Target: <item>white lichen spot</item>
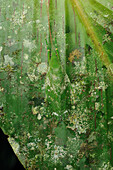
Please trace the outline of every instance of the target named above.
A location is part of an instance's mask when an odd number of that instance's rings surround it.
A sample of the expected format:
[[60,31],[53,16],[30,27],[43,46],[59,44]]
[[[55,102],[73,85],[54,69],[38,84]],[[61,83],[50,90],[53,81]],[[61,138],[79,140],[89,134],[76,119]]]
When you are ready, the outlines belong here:
[[99,110],[100,104],[99,102],[95,102],[95,109],[98,110]]
[[53,160],[56,164],[57,162],[58,161],[62,158],[64,158],[67,152],[62,148],[64,147],[54,145],[54,150],[52,150],[51,155],[52,162]]
[[37,71],[42,74],[46,72],[47,72],[47,63],[43,62],[42,63],[38,65]]
[[112,62],[109,66],[108,71],[112,73],[113,75],[113,64]]
[[40,20],[36,20],[36,23],[39,24],[40,22]]
[[25,85],[24,84],[21,80],[20,83],[21,85]]
[[104,17],[108,17],[110,15],[104,15]]
[[67,109],[65,112],[64,110],[64,114],[69,112],[67,111]]
[[75,106],[72,106],[72,109],[75,109]]
[[41,115],[39,113],[37,119],[40,120],[41,120]]
[[11,36],[8,36],[8,39],[11,39]]
[[4,88],[0,87],[0,92],[3,92],[4,90]]
[[15,32],[15,34],[19,33],[16,31],[18,30],[13,31]]
[[27,48],[28,48],[29,52],[31,52],[35,47],[36,49],[35,41],[32,41],[32,42],[28,40],[24,39],[23,42],[24,47]]
[[28,54],[24,54],[24,59],[27,60],[28,60],[29,57]]
[[73,169],[71,165],[67,165],[65,168],[65,169],[70,170],[72,170]]
[[14,62],[13,62],[11,57],[8,56],[10,55],[4,55],[4,61],[5,59],[4,64],[6,65],[10,64],[8,65],[12,66],[14,65]]
[[36,107],[32,107],[32,111],[33,115],[36,115],[38,112],[37,107],[38,109],[37,105]]

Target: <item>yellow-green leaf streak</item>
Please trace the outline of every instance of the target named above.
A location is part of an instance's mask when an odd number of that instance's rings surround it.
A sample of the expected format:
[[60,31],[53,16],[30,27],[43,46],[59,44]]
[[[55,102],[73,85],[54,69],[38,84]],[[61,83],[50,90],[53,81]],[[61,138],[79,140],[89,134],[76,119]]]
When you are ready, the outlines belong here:
[[74,8],[77,12],[80,17],[80,18],[82,21],[86,29],[87,33],[90,37],[92,39],[92,43],[93,42],[96,49],[99,53],[100,55],[100,57],[104,65],[108,68],[111,63],[111,62],[102,45],[99,41],[99,40],[93,28],[93,27],[89,21],[88,17],[84,10],[84,9],[81,4],[80,1],[81,0],[71,0],[72,4],[74,7]]

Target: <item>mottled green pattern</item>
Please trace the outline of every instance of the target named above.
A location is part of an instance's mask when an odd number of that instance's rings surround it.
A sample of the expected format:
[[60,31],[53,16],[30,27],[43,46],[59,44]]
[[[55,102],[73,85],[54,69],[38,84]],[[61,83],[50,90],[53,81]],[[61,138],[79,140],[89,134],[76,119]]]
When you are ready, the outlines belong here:
[[0,8],[0,126],[4,133],[8,135],[8,140],[18,158],[23,165],[25,169],[53,170],[57,169],[60,170],[67,169],[71,170],[92,169],[113,169],[113,42],[113,20],[113,4],[112,0],[61,0],[25,0],[21,1],[5,0],[0,0],[1,7]]

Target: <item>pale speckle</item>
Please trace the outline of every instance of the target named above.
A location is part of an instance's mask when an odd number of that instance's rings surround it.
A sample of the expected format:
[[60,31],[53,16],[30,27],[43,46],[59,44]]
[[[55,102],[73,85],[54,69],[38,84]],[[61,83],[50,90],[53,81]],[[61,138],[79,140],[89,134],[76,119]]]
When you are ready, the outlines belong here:
[[104,15],[104,17],[108,17],[110,15]]
[[24,59],[27,60],[28,60],[29,57],[28,54],[24,54]]
[[3,47],[1,45],[0,49],[0,53],[2,51]]
[[41,120],[41,115],[39,113],[37,119],[40,120]]
[[37,108],[38,107],[32,107],[32,111],[33,115],[36,115],[38,113]]
[[57,116],[59,115],[55,112],[51,113],[56,116]]

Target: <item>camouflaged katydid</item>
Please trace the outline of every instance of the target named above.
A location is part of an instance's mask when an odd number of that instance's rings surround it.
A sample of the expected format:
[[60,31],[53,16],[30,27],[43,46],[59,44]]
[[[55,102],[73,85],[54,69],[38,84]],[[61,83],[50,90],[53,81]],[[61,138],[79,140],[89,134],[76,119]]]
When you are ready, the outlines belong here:
[[[49,67],[48,65],[48,70],[46,78],[46,99],[50,113],[55,112],[61,115],[62,111],[66,110],[66,101],[68,96],[67,95],[67,91],[69,91],[69,86],[70,82],[68,77],[63,67],[62,63],[60,59],[59,50],[58,52],[57,41],[55,37],[55,42],[53,44],[51,51],[48,48],[48,61]],[[47,44],[47,41],[46,42]],[[48,44],[47,45],[48,47]]]

